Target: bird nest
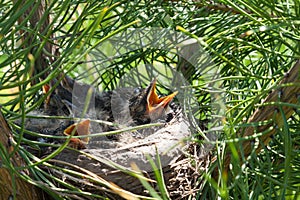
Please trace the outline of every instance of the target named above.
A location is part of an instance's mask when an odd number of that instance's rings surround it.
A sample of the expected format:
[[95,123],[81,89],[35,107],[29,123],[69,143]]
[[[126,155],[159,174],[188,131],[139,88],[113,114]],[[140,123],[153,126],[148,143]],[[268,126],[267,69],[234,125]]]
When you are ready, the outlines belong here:
[[[50,166],[44,165],[43,168],[58,179],[53,179],[59,187],[64,188],[64,184],[70,184],[81,190],[81,193],[69,194],[64,193],[64,196],[68,196],[73,199],[97,199],[98,195],[104,195],[114,199],[120,199],[120,197],[127,199],[144,198],[141,195],[149,196],[149,186],[162,193],[158,186],[160,182],[164,183],[172,199],[180,199],[196,194],[199,187],[198,179],[200,175],[199,171],[206,171],[209,161],[209,154],[201,152],[198,144],[188,142],[192,136],[189,123],[178,106],[171,104],[171,111],[166,115],[164,119],[157,119],[155,124],[148,124],[137,126],[121,128],[120,130],[115,130],[109,131],[104,134],[95,132],[95,128],[91,127],[90,120],[83,120],[84,129],[88,129],[92,132],[88,134],[89,140],[76,132],[81,128],[71,120],[67,122],[60,120],[53,122],[59,124],[59,128],[54,128],[42,120],[36,121],[28,118],[25,122],[25,128],[34,131],[42,132],[40,126],[48,125],[48,128],[43,128],[42,134],[52,134],[61,137],[62,133],[69,131],[68,136],[66,136],[59,142],[41,155],[34,151],[32,152],[37,156],[42,158],[49,155],[53,155],[47,161],[53,165]],[[118,133],[118,139],[108,136]],[[157,174],[159,171],[160,177]]]
[[[176,162],[186,153],[185,151],[187,147],[185,140],[186,139],[191,136],[189,129],[189,125],[185,119],[179,116],[178,116],[173,118],[170,122],[166,123],[159,127],[159,129],[152,134],[144,138],[138,139],[134,142],[130,143],[123,143],[119,141],[109,140],[103,137],[91,137],[91,139],[84,150],[79,151],[75,151],[71,149],[65,149],[55,157],[57,164],[62,163],[58,161],[63,161],[64,165],[68,162],[68,168],[74,168],[74,166],[87,170],[100,177],[119,186],[119,187],[137,194],[144,194],[144,188],[138,178],[132,176],[131,173],[138,168],[143,172],[143,175],[149,178],[153,178],[153,167],[151,164],[150,160],[160,164],[163,170],[165,178],[171,175],[170,166],[176,166]],[[153,128],[147,128],[140,131],[146,131]],[[125,132],[124,136],[131,133],[129,132]],[[133,166],[137,166],[137,168],[132,169]]]
[[[189,129],[189,124],[182,118],[175,118],[166,124],[149,136],[130,144],[123,144],[119,142],[106,140],[100,140],[96,137],[90,141],[86,149],[79,151],[72,149],[65,149],[51,161],[55,164],[70,170],[79,171],[87,176],[91,174],[97,177],[101,177],[108,188],[97,185],[87,178],[85,179],[79,179],[56,170],[52,168],[47,168],[50,172],[62,180],[73,184],[80,188],[84,191],[107,196],[113,199],[120,199],[120,197],[131,199],[140,195],[149,195],[148,191],[141,182],[141,178],[147,180],[153,188],[158,190],[155,172],[150,162],[153,161],[160,164],[164,181],[171,199],[182,199],[189,198],[196,195],[201,187],[199,180],[201,173],[207,171],[210,159],[210,154],[204,153],[196,143],[187,143],[186,139],[191,136]],[[85,199],[93,199],[83,195]],[[142,177],[137,177],[138,173]],[[82,195],[75,195],[78,197]]]

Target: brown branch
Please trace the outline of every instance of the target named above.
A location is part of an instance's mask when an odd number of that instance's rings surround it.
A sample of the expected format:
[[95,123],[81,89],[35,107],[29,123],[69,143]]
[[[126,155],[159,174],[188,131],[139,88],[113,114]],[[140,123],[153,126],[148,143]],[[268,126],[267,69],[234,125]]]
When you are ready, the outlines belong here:
[[[1,165],[0,168],[0,199],[12,199],[13,195],[14,195],[13,178],[15,179],[16,187],[15,191],[16,193],[16,199],[30,199],[34,200],[43,199],[43,192],[39,189],[19,177],[15,174],[11,174],[9,169],[7,167],[7,162],[11,162],[14,167],[24,166],[26,164],[17,152],[13,155],[9,155],[13,152],[14,149],[12,145],[12,134],[10,129],[1,112],[0,113],[0,142],[3,147],[4,151],[0,151],[1,155],[0,160]],[[1,157],[4,158],[4,157],[9,158],[7,157],[11,156],[10,159],[2,160]],[[27,173],[29,172],[23,171],[19,173]]]
[[[197,7],[205,7],[207,10],[212,11],[218,11],[229,12],[233,14],[242,14],[241,12],[235,9],[224,4],[205,4],[199,3],[198,2]],[[251,11],[245,9],[244,11],[249,14],[251,14]]]
[[[25,166],[26,164],[24,160],[20,156],[17,151],[14,152],[13,139],[11,131],[2,113],[0,111],[0,145],[4,148],[0,148],[0,199],[12,199],[15,194],[16,199],[45,199],[43,191],[35,186],[19,177],[17,173],[13,173],[9,170],[8,166],[16,167]],[[38,53],[34,47],[33,49],[33,44],[42,43],[44,38],[38,35],[46,35],[49,29],[50,17],[47,16],[38,30],[37,29],[38,34],[33,34],[37,31],[26,31],[27,29],[20,30],[20,35],[22,35],[22,46],[24,49],[31,48],[30,52],[34,57],[34,67],[31,76],[32,76],[40,72],[49,67],[49,64],[53,63],[56,51],[55,46],[48,41],[43,48],[47,53],[46,55],[43,51]],[[18,20],[18,23],[26,26],[30,30],[36,30],[38,25],[42,20],[46,10],[46,0],[41,0],[36,3],[34,3],[22,14]],[[20,8],[29,2],[23,0],[20,4]],[[29,23],[25,22],[32,11],[33,13],[29,19],[28,18]],[[23,170],[19,173],[29,173]],[[15,180],[16,187],[14,187],[13,180]],[[16,6],[17,0],[13,0]],[[31,83],[34,85],[37,80],[36,80]],[[14,155],[10,155],[13,151]],[[45,73],[44,77],[48,75]]]
[[[265,145],[269,143],[272,137],[276,132],[277,129],[273,126],[280,128],[284,125],[284,118],[289,119],[295,110],[292,106],[282,106],[284,117],[281,113],[278,105],[267,105],[257,109],[252,116],[248,121],[250,123],[269,121],[271,120],[272,122],[265,125],[257,126],[250,126],[244,129],[240,130],[240,135],[243,137],[251,136],[257,133],[261,133],[266,131],[270,129],[269,133],[264,134],[259,138],[261,142]],[[290,86],[281,87],[269,94],[264,101],[264,103],[284,102],[290,104],[298,104],[298,99],[300,92],[300,81],[299,77],[300,69],[300,60],[298,60],[295,65],[291,68],[284,78],[279,84],[279,86],[290,83],[294,85]],[[249,156],[253,149],[251,144],[252,140],[248,140],[243,143],[243,155],[247,158]],[[225,169],[229,166],[231,158],[231,154],[227,154],[224,165]],[[256,150],[257,154],[262,148],[262,145],[259,145]]]
[[[33,31],[29,31],[21,30],[22,40],[22,45],[24,49],[31,47],[30,52],[34,56],[34,68],[31,75],[32,76],[41,72],[49,67],[56,59],[59,55],[58,47],[55,44],[48,41],[45,44],[41,52],[37,52],[37,48],[34,48],[34,44],[40,44],[46,39],[42,36],[46,36],[50,28],[51,30],[50,23],[50,16],[44,17],[45,13],[47,9],[47,5],[46,0],[41,0],[37,2],[39,3],[34,3],[22,14],[18,20],[19,25],[20,24],[24,23],[24,20],[27,19],[31,12],[33,12],[29,19],[29,23],[25,23],[25,26],[28,26],[28,30],[35,30]],[[49,74],[49,70],[43,75],[40,77],[44,79]],[[50,34],[47,39],[51,40],[54,36]],[[22,0],[24,1],[19,6],[26,4],[26,0]],[[34,85],[38,80],[35,80],[31,83]],[[37,26],[41,24],[39,28]],[[38,34],[34,34],[36,31]],[[16,0],[13,1],[16,3]]]

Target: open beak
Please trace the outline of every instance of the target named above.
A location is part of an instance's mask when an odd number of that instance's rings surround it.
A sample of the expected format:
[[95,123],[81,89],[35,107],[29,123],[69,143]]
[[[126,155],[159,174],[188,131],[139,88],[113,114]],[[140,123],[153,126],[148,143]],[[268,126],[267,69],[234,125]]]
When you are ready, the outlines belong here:
[[[78,123],[75,123],[71,125],[64,130],[64,134],[68,136],[70,136],[74,130],[74,136],[88,136],[90,133],[89,129],[90,125],[90,120],[88,119],[86,120],[84,120]],[[82,138],[71,138],[69,143],[68,145],[73,148],[78,149],[83,149],[87,148],[85,146],[89,141],[89,137],[84,137]]]
[[156,92],[156,79],[155,79],[150,83],[150,87],[148,92],[147,90],[147,111],[150,116],[156,116],[155,118],[159,117],[167,107],[169,104],[171,102],[178,92],[177,91],[167,96],[159,98]]

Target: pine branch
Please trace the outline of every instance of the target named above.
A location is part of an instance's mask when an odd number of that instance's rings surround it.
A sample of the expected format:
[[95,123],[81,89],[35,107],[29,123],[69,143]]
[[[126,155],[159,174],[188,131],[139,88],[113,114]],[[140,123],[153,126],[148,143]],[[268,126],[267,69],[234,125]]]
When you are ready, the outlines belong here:
[[28,171],[24,170],[20,171],[15,171],[11,169],[13,168],[20,167],[25,165],[24,161],[17,152],[14,152],[15,148],[16,148],[13,144],[12,134],[10,129],[8,125],[1,112],[0,113],[0,148],[1,146],[0,153],[0,164],[1,162],[0,171],[0,199],[11,199],[15,196],[15,199],[30,199],[35,200],[42,199],[43,194],[42,190],[40,190],[32,184],[20,178],[17,173],[23,173],[28,174]]
[[[271,130],[259,138],[261,142],[255,151],[258,153],[262,148],[262,144],[267,145],[272,139],[277,130],[283,126],[285,121],[295,112],[295,107],[291,106],[282,105],[282,103],[289,104],[298,104],[298,100],[300,92],[300,81],[299,77],[300,69],[300,60],[298,60],[294,66],[290,70],[279,84],[280,87],[272,92],[267,97],[264,101],[265,106],[261,107],[256,110],[252,116],[248,121],[248,123],[252,123],[265,122],[270,121],[270,123],[259,126],[250,126],[239,131],[241,137],[247,137],[252,136],[257,133],[262,133],[268,131],[269,128]],[[253,140],[248,140],[243,143],[243,152],[239,152],[244,155],[245,159],[249,156],[253,149]],[[231,155],[230,153],[226,155],[224,164],[224,168],[228,170],[228,167],[231,162]],[[216,178],[217,173],[213,174]],[[289,83],[292,86],[288,86]],[[283,112],[280,112],[281,108]]]

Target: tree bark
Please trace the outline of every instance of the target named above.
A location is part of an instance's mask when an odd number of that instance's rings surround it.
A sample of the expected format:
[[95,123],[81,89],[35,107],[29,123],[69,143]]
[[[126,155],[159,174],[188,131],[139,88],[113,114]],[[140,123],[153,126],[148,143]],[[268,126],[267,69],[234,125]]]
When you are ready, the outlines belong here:
[[[295,105],[299,103],[300,85],[299,72],[300,74],[300,61],[299,59],[293,67],[292,67],[279,84],[279,88],[271,92],[264,101],[265,106],[260,107],[254,112],[252,116],[248,121],[248,123],[252,123],[261,122],[271,121],[270,123],[259,126],[250,126],[240,130],[238,135],[241,137],[247,137],[252,136],[256,133],[261,133],[269,131],[258,138],[261,142],[255,151],[258,153],[262,148],[262,144],[267,145],[270,141],[278,128],[281,128],[286,120],[291,117],[295,110],[294,106],[288,106],[285,104],[293,104]],[[252,140],[246,140],[243,144],[242,152],[239,153],[242,154],[247,158],[253,150]],[[230,163],[231,159],[231,155],[230,153],[226,155],[224,165],[224,169],[227,169]],[[290,83],[294,85],[289,86],[285,86]],[[286,103],[283,105],[280,107],[281,103]],[[280,109],[282,109],[282,113],[281,114]]]
[[4,117],[0,111],[0,146],[2,147],[0,150],[0,199],[22,199],[39,200],[43,199],[43,192],[39,189],[33,185],[19,177],[17,173],[29,173],[24,170],[15,172],[10,169],[26,165],[24,161],[17,152],[13,153],[14,151],[13,140],[12,133]]

